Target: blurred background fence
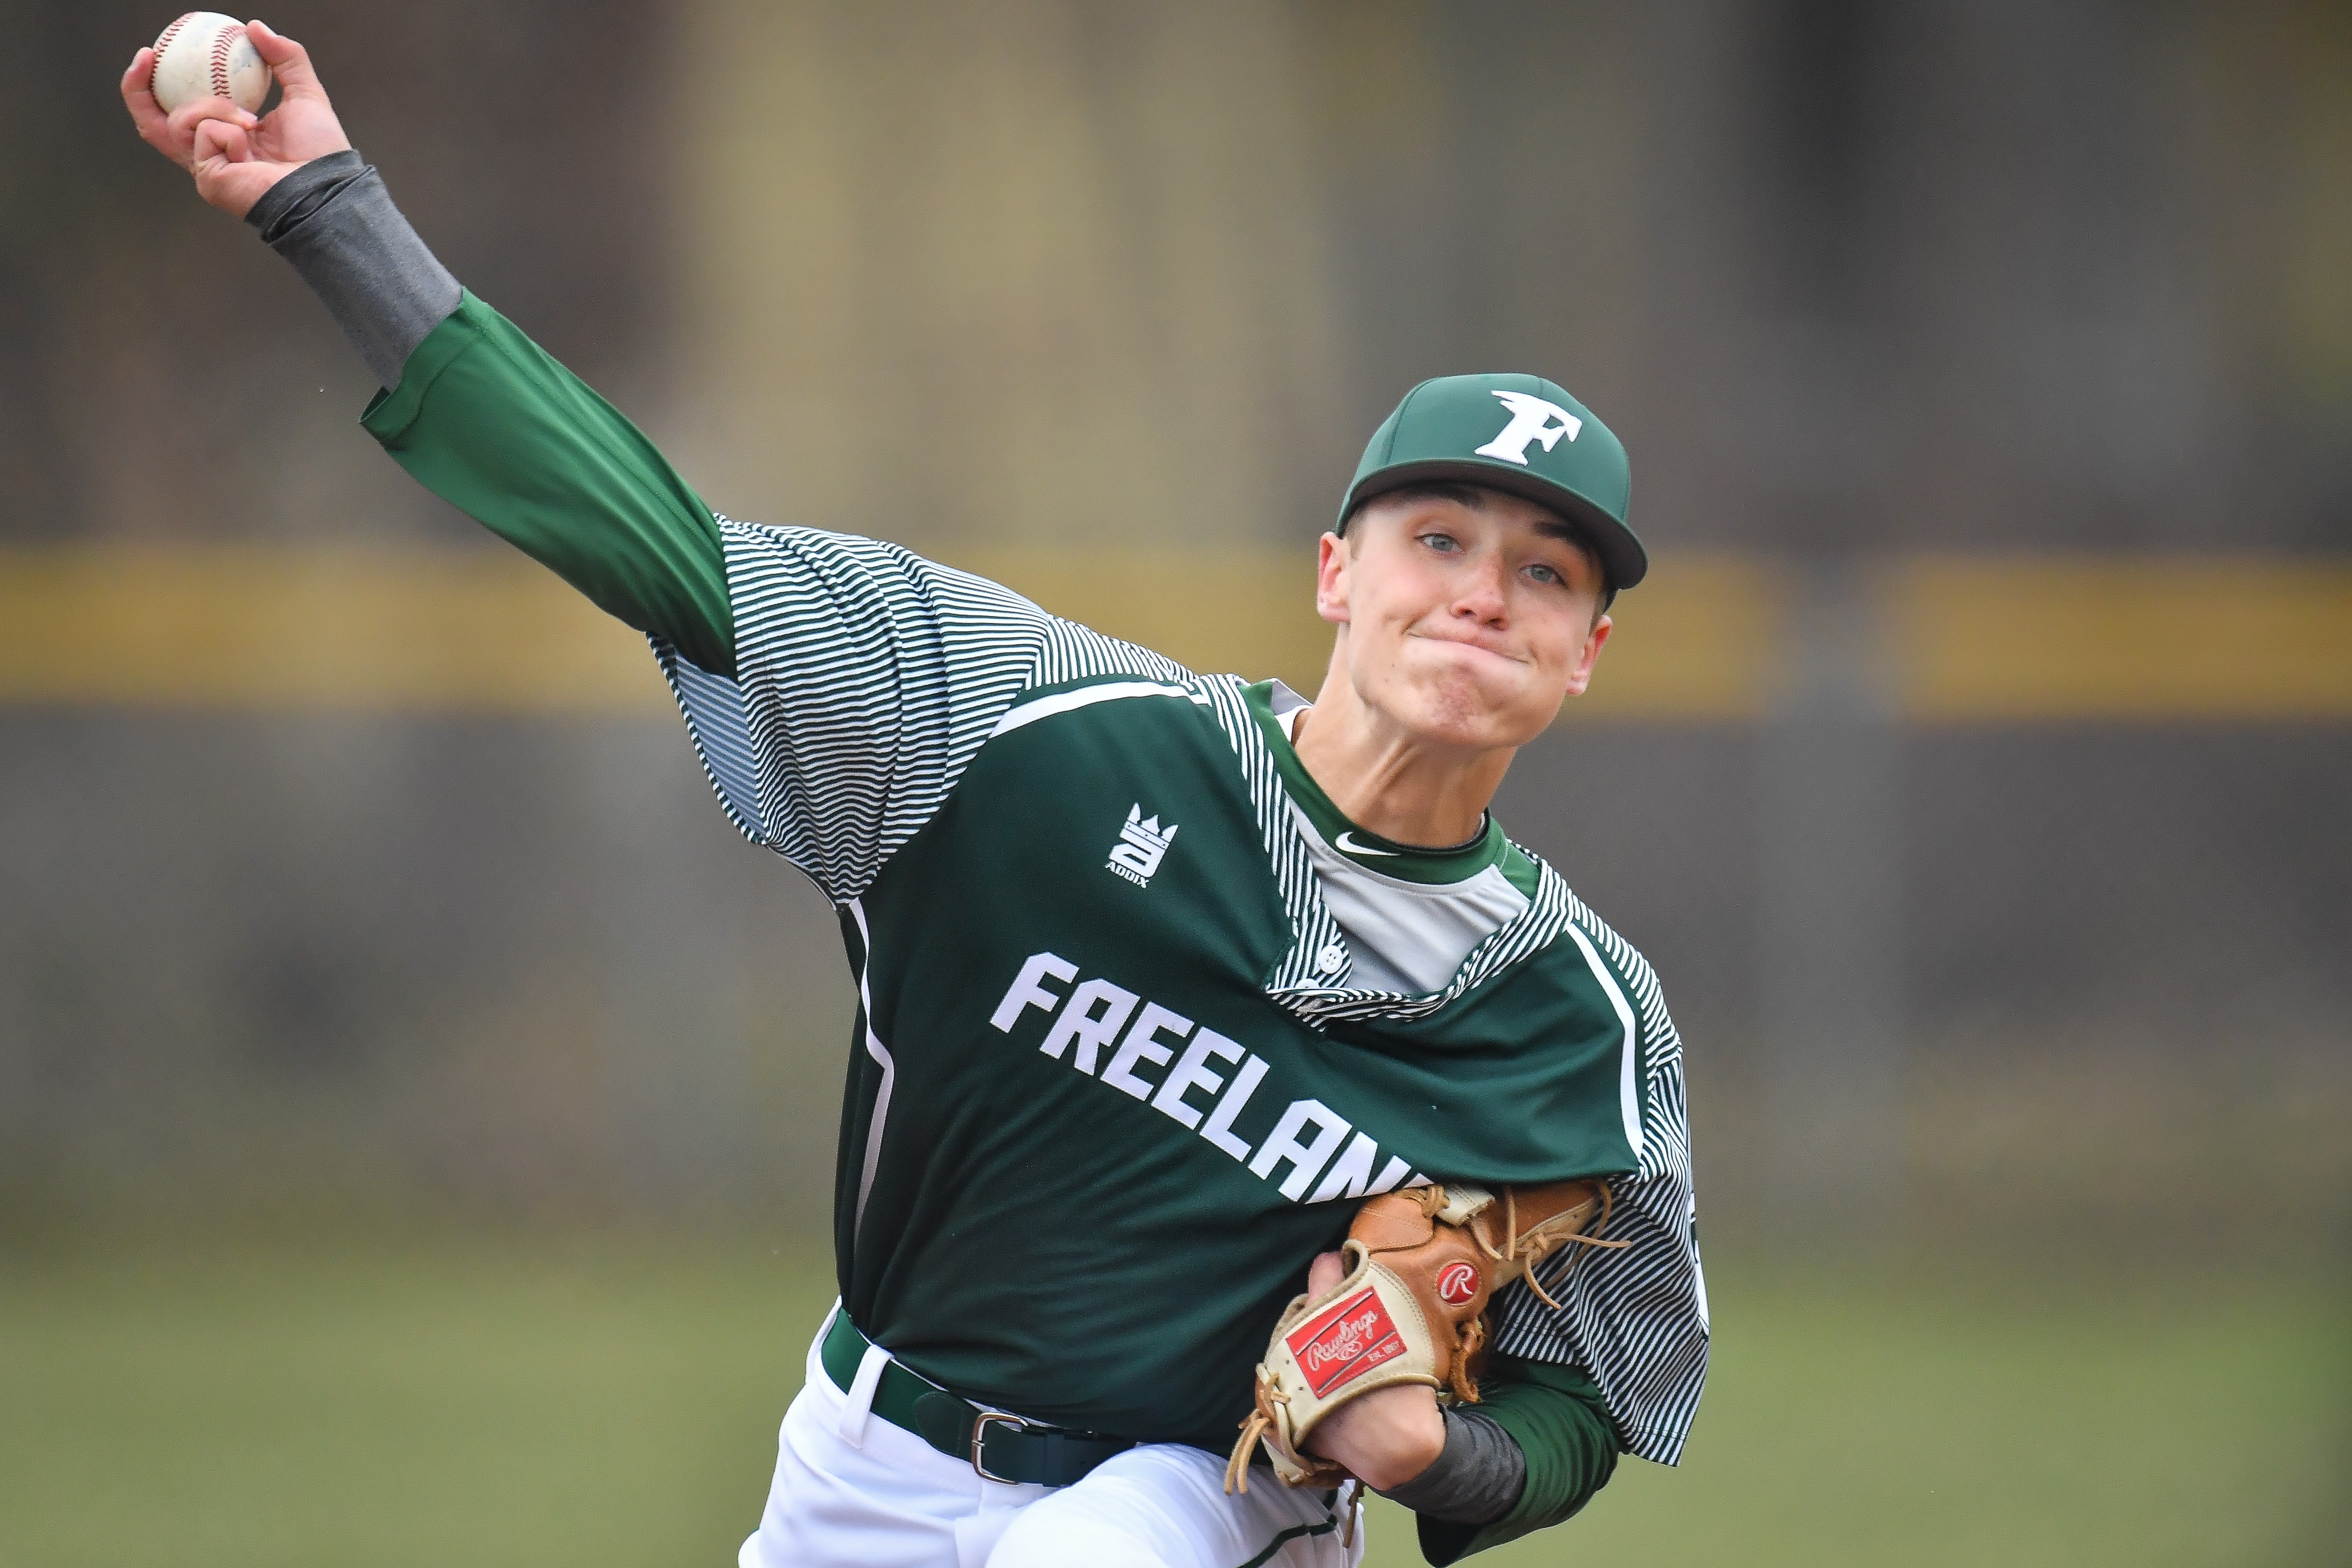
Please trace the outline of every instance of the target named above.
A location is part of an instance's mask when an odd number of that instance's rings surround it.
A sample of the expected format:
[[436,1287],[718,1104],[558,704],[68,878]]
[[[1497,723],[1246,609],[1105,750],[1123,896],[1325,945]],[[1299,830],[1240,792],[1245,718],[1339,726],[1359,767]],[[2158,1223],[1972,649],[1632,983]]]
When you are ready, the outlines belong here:
[[[723,511],[892,537],[1198,664],[1313,683],[1328,644],[1307,601],[1312,545],[1371,425],[1420,377],[1499,364],[1560,380],[1626,438],[1656,572],[1625,601],[1596,688],[1513,768],[1499,814],[1658,965],[1688,1044],[1703,1213],[1713,1248],[1874,1256],[1959,1239],[1964,1257],[2200,1259],[2337,1277],[2352,1210],[2352,8],[2310,0],[2225,5],[1748,0],[896,5],[696,0],[316,3],[269,18],[311,46],[352,134],[452,270],[629,411]],[[0,162],[0,1235],[280,1219],[636,1220],[813,1231],[825,1205],[849,1000],[829,912],[789,871],[732,839],[636,641],[416,489],[353,426],[368,377],[296,278],[129,135],[110,82],[166,15],[88,0],[5,8],[49,64],[19,87],[37,153]]]

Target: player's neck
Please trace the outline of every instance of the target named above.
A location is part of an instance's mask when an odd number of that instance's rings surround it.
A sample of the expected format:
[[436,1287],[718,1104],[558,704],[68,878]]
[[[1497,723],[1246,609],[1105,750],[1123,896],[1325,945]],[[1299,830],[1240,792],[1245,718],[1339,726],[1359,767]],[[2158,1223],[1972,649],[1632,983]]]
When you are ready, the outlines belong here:
[[1473,750],[1430,742],[1362,703],[1350,684],[1336,674],[1325,684],[1311,712],[1299,715],[1292,737],[1300,763],[1341,812],[1359,827],[1399,844],[1441,848],[1460,844],[1480,832],[1489,805],[1515,754],[1515,747]]

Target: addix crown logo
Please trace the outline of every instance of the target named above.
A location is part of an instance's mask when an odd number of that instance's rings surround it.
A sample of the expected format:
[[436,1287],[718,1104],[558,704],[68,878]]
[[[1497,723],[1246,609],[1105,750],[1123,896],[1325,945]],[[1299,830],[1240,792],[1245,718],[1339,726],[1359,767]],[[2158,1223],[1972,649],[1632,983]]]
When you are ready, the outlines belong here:
[[1107,862],[1107,869],[1143,888],[1158,870],[1179,828],[1172,822],[1162,829],[1156,815],[1144,818],[1139,802],[1132,806]]

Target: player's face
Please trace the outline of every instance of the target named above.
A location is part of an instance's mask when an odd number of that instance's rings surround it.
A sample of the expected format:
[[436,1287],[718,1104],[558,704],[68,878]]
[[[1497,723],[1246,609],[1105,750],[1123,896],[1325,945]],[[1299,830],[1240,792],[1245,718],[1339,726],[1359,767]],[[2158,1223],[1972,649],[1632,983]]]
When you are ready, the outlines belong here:
[[1408,497],[1365,507],[1350,523],[1348,539],[1324,536],[1318,610],[1346,628],[1339,654],[1359,699],[1420,739],[1477,750],[1526,744],[1550,725],[1564,699],[1585,690],[1612,622],[1595,615],[1603,588],[1596,563],[1569,539],[1556,517],[1528,501],[1490,490],[1477,508],[1441,497]]

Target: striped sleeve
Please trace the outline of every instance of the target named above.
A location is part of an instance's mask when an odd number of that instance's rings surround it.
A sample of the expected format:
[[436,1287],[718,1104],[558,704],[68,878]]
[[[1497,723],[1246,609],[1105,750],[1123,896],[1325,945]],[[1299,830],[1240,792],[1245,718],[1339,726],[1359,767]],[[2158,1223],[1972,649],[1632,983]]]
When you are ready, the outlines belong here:
[[996,722],[1022,694],[1041,685],[1099,675],[1135,674],[1170,682],[1191,677],[1167,659],[1053,616],[1011,591],[884,541],[806,528],[763,527],[720,517],[737,662],[732,677],[702,669],[658,635],[652,642],[720,802],[741,832],[790,860],[836,903],[860,896],[887,860],[933,816]]
[[1640,954],[1578,902],[1571,916],[1619,976],[1635,1006],[1643,1077],[1642,1145],[1635,1171],[1612,1181],[1613,1210],[1598,1237],[1631,1243],[1624,1249],[1567,1248],[1538,1270],[1538,1277],[1561,1310],[1555,1313],[1521,1282],[1505,1291],[1496,1347],[1505,1354],[1582,1368],[1598,1385],[1627,1452],[1666,1465],[1679,1460],[1704,1388],[1709,1342],[1708,1307],[1696,1231],[1696,1203],[1680,1041],[1654,973]]

